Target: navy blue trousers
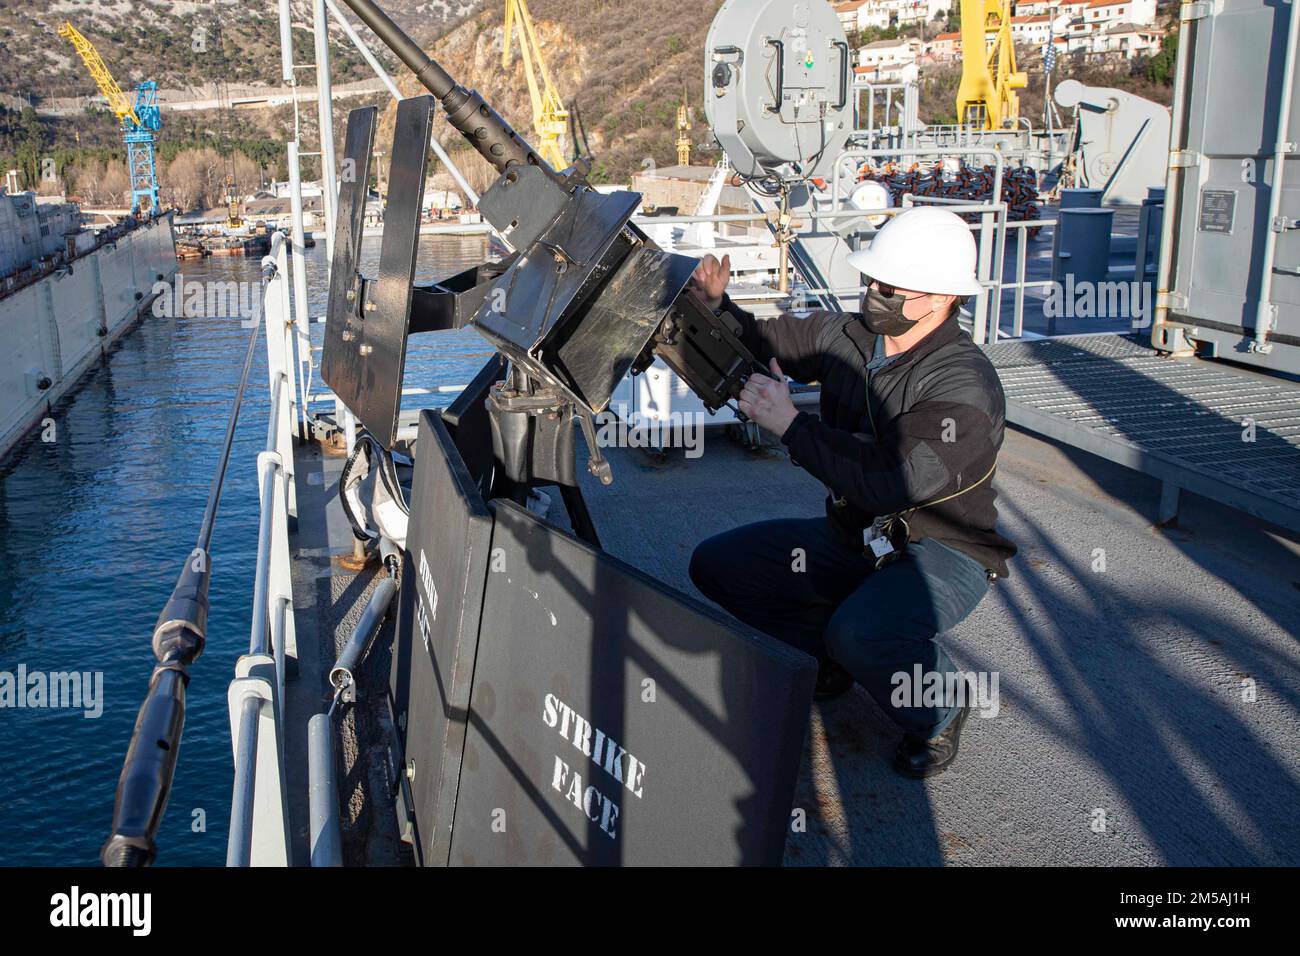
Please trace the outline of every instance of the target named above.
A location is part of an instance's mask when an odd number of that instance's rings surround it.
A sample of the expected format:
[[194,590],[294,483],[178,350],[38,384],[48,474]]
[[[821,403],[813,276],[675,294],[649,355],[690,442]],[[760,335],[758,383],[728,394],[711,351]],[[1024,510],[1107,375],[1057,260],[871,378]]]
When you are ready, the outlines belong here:
[[905,733],[925,737],[937,735],[957,713],[956,703],[949,700],[938,706],[911,706],[892,699],[899,672],[912,677],[918,664],[925,675],[957,673],[956,665],[935,638],[967,617],[990,587],[983,567],[971,557],[930,539],[912,543],[902,557],[876,572],[863,552],[840,541],[825,518],[769,520],[736,528],[703,541],[692,554],[689,574],[699,590],[744,623],[823,660],[828,657],[846,669]]

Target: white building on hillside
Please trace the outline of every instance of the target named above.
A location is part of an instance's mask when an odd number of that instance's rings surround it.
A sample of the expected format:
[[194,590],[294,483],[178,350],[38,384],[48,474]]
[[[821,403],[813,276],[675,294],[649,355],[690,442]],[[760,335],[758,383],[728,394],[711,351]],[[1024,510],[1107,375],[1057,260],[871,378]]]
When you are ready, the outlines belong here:
[[854,68],[855,85],[861,86],[865,84],[884,83],[916,83],[919,79],[919,67],[916,62],[903,64],[897,63],[883,64],[879,66],[858,66]]
[[1021,0],[1013,5],[1014,17],[1066,14],[1083,19],[1088,24],[1120,22],[1130,22],[1139,25],[1148,25],[1155,21],[1157,0]]
[[837,3],[832,5],[846,33],[850,38],[870,27],[885,28],[890,25],[889,12],[878,0],[849,0],[849,2]]
[[1058,12],[1065,15],[1072,22],[1077,21],[1083,24],[1084,18],[1084,13],[1089,6],[1092,0],[1065,0],[1054,5]]
[[1127,24],[1112,24],[1102,28],[1094,28],[1082,33],[1073,33],[1053,38],[1057,56],[1072,55],[1097,60],[1130,60],[1139,56],[1152,56],[1159,52],[1163,32],[1157,28]]
[[834,3],[832,6],[846,34],[850,36],[862,30],[858,24],[859,12],[866,4],[866,0],[849,0],[849,2]]
[[873,67],[886,69],[915,63],[921,53],[922,44],[920,40],[913,38],[900,38],[891,40],[882,40],[867,44],[858,50],[858,65],[864,67]]
[[934,60],[944,62],[952,61],[960,57],[962,48],[960,32],[955,31],[939,34],[925,45],[924,54]]
[[1092,0],[1083,11],[1083,20],[1091,27],[1105,27],[1115,24],[1132,24],[1140,26],[1148,26],[1154,23],[1156,16],[1156,0]]
[[891,26],[925,23],[932,21],[937,13],[946,12],[958,0],[847,0],[847,2],[835,3],[833,7],[847,34],[851,36],[870,27],[883,29]]
[[1058,36],[1066,33],[1069,20],[1068,14],[1058,14],[1055,18],[1047,14],[1031,16],[1014,16],[1011,21],[1011,30],[1013,42],[1041,48],[1050,36]]
[[936,14],[947,11],[955,0],[879,0],[884,4],[893,8],[892,12],[895,24],[901,24],[928,23],[934,20]]
[[1093,37],[1091,51],[1094,56],[1116,59],[1130,60],[1138,56],[1152,56],[1159,52],[1161,41],[1163,35],[1161,31],[1149,27],[1126,23],[1110,25]]

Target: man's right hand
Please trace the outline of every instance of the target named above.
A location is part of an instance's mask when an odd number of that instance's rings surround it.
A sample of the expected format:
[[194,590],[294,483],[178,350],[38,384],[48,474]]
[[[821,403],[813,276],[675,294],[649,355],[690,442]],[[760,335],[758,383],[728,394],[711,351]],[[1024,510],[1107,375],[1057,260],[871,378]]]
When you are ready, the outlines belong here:
[[715,309],[719,308],[731,276],[731,265],[729,255],[725,255],[721,261],[711,254],[706,254],[701,260],[693,273],[691,285],[706,301],[710,308]]

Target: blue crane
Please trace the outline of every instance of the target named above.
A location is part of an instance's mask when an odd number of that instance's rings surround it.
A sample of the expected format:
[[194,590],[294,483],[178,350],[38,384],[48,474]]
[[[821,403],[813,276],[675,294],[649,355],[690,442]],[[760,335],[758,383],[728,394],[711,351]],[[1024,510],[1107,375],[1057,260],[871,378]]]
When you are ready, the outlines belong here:
[[138,215],[147,201],[149,215],[157,215],[160,211],[159,191],[155,151],[155,135],[161,126],[156,83],[152,81],[141,82],[137,88],[134,104],[127,98],[92,43],[66,21],[57,32],[70,40],[120,123],[128,153],[128,170],[131,188],[131,215]]

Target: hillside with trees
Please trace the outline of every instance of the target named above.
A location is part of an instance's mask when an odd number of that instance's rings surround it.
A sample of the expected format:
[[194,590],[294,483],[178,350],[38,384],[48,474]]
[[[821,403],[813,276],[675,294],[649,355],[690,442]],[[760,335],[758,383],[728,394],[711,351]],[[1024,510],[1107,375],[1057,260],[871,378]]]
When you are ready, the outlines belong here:
[[[529,5],[555,85],[585,133],[585,146],[595,156],[594,181],[626,183],[635,170],[675,164],[676,114],[683,97],[692,110],[694,162],[712,163],[718,155],[703,115],[705,37],[721,0],[685,6],[674,0],[531,0]],[[278,31],[274,5],[237,6],[232,2],[155,4],[148,0],[90,0],[77,22],[94,39],[124,85],[143,76],[147,65],[159,82],[279,82]],[[185,208],[220,201],[223,175],[212,172],[213,159],[236,154],[236,179],[243,192],[286,174],[283,145],[295,126],[294,109],[284,106],[269,109],[166,112],[158,147],[164,199]],[[38,116],[29,109],[0,109],[0,165],[20,168],[28,185],[70,192],[107,205],[125,186],[125,152],[113,116],[101,108],[70,116]],[[502,69],[503,3],[499,0],[386,0],[384,7],[464,84],[478,89],[526,136],[532,136],[530,103],[522,61],[516,51],[511,68]],[[48,50],[25,53],[52,63],[40,84],[47,94],[90,93],[94,88],[66,41],[51,34],[66,13],[39,13],[19,44],[14,37],[15,0],[0,0],[0,92],[14,93],[22,59],[7,56],[14,46],[43,44]],[[1161,103],[1169,103],[1175,50],[1171,33],[1159,55],[1106,66],[1058,58],[1052,82],[1072,76],[1090,85],[1117,86]],[[953,122],[960,65],[929,63],[920,68],[921,117],[935,123]],[[1021,92],[1022,115],[1041,125],[1045,80],[1037,52],[1022,50],[1020,66],[1029,74],[1029,88]],[[385,94],[336,101],[334,124],[339,147],[347,110],[371,102],[386,110],[378,141],[386,152],[391,133],[392,103]],[[852,36],[854,47],[899,33],[931,36],[957,27],[956,13],[927,24]],[[334,37],[336,82],[369,77],[368,69]],[[184,55],[182,39],[219,16],[224,32],[201,33],[208,45],[202,57]],[[300,108],[297,121],[306,143],[315,142],[316,109],[309,102]],[[482,187],[491,179],[490,167],[473,155],[458,163]],[[39,183],[38,172],[42,158],[53,158],[63,183]],[[456,133],[441,123],[439,136],[454,155],[467,149]],[[310,61],[311,32],[299,28],[294,34],[301,61]],[[405,93],[419,93],[413,78],[393,68]],[[165,8],[126,24],[123,12],[151,10]],[[171,17],[155,34],[147,28],[153,17]],[[309,161],[303,175],[318,176]]]
[[[683,5],[675,0],[641,0],[633,5],[621,0],[531,0],[529,5],[552,77],[570,112],[580,119],[586,133],[586,144],[595,158],[592,178],[598,182],[626,182],[633,170],[676,163],[676,112],[685,97],[693,112],[692,141],[706,150],[715,150],[700,108],[704,85],[704,46],[707,30],[722,0]],[[429,49],[460,81],[478,90],[526,136],[531,136],[531,112],[523,66],[516,53],[512,70],[502,70],[503,4],[491,1],[449,32],[434,40]],[[441,137],[449,149],[462,150],[458,135],[446,128]],[[409,77],[403,80],[404,92],[416,92],[416,85]],[[710,163],[717,152],[698,156]],[[471,168],[481,164],[476,160],[458,165]],[[572,141],[565,146],[572,156]]]
[[[46,4],[23,0],[0,0],[0,92],[35,102],[48,98],[94,94],[95,87],[70,43],[56,33],[63,21],[69,21],[94,44],[123,89],[151,79],[162,89],[185,90],[220,78],[232,83],[279,83],[280,61],[277,3],[272,0],[67,0]],[[425,29],[436,30],[471,10],[475,0],[385,0],[383,6],[395,16],[417,19]],[[370,77],[369,69],[338,27],[331,27],[330,36],[336,83]],[[293,35],[296,63],[312,63],[311,0],[290,0],[298,26]]]

